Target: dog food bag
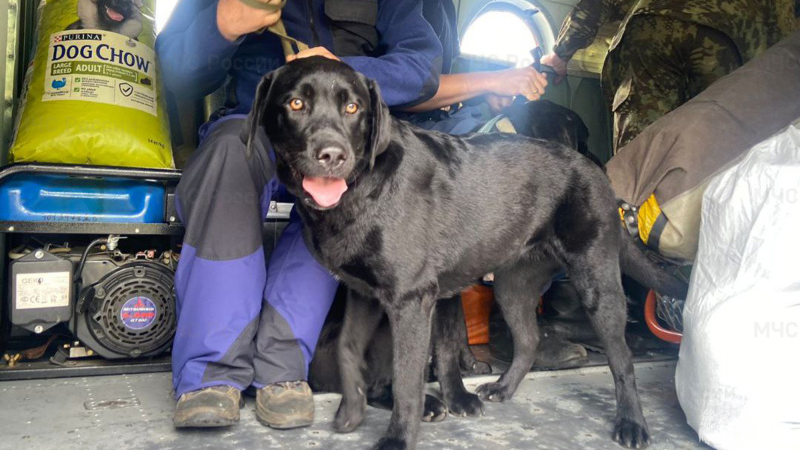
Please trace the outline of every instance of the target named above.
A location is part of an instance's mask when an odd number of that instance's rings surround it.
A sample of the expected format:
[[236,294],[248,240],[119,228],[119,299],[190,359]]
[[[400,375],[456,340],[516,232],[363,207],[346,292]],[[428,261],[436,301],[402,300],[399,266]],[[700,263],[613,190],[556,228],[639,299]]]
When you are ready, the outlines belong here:
[[174,168],[165,104],[162,96],[154,47],[155,39],[154,0],[42,0],[39,5],[37,45],[32,63],[28,68],[10,156],[11,162],[38,162],[157,168]]

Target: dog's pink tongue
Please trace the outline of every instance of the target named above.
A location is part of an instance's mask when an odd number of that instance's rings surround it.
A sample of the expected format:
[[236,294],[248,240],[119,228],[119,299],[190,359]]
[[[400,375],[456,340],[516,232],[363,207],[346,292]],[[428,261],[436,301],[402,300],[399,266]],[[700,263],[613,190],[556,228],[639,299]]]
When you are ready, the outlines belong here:
[[348,188],[344,179],[338,178],[325,178],[305,177],[302,184],[305,191],[309,193],[318,205],[326,208],[337,204],[343,194]]
[[120,13],[111,8],[107,7],[106,10],[108,17],[117,22],[123,21],[124,17],[121,13]]

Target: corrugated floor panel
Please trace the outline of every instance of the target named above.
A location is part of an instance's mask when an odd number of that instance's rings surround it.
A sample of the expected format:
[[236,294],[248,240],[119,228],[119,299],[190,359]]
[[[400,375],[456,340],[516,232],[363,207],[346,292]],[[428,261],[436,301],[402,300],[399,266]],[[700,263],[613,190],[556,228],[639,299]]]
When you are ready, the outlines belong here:
[[[254,399],[248,398],[239,425],[223,430],[174,431],[171,422],[173,408],[170,375],[166,373],[27,381],[0,382],[0,449],[94,449],[133,450],[156,449],[337,449],[348,450],[369,449],[388,425],[389,412],[370,408],[362,426],[352,434],[342,435],[332,432],[330,423],[339,401],[339,395],[317,394],[317,422],[312,428],[287,431],[271,430],[259,424],[254,417]],[[418,448],[422,450],[461,449],[620,449],[609,439],[615,410],[613,381],[606,366],[551,372],[534,372],[522,383],[514,399],[507,404],[488,404],[484,418],[449,418],[438,424],[423,424]],[[694,432],[686,424],[674,392],[674,361],[636,364],[637,379],[652,437],[654,450],[703,449]],[[467,381],[469,389],[496,377],[471,377]]]

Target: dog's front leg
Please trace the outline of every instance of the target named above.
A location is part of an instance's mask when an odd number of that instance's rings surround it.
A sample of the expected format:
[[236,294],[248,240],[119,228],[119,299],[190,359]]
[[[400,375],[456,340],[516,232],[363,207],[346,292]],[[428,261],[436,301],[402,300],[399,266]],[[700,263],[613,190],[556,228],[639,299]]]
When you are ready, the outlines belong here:
[[348,295],[343,323],[338,345],[338,359],[341,381],[342,398],[333,424],[334,430],[341,433],[353,431],[363,420],[367,401],[362,370],[364,363],[365,352],[383,317],[384,310],[376,300],[366,298],[348,288]]
[[435,307],[432,334],[434,354],[438,378],[446,404],[450,413],[459,416],[473,416],[482,415],[484,409],[483,404],[477,395],[469,393],[464,386],[460,366],[463,351],[467,352],[474,358],[469,348],[466,325],[460,295],[451,298],[439,300]]
[[424,295],[420,298],[404,298],[396,299],[394,304],[386,306],[393,333],[393,387],[394,405],[390,425],[387,432],[375,447],[375,450],[410,450],[415,448],[423,409],[424,383],[424,374],[430,348],[431,314],[435,299],[434,295]]

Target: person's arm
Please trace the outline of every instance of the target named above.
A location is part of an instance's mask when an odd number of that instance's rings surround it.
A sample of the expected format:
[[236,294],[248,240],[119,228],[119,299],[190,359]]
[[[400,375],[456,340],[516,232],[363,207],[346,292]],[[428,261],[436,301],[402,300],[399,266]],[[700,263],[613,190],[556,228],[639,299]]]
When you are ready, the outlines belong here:
[[409,107],[420,103],[434,96],[438,89],[442,63],[442,47],[430,25],[423,17],[421,1],[413,0],[379,0],[378,19],[376,27],[381,37],[380,46],[386,50],[381,57],[349,56],[340,58],[357,71],[377,81],[385,102],[391,107]]
[[632,2],[628,0],[581,0],[564,21],[555,45],[553,49],[555,54],[564,61],[569,61],[577,51],[587,47],[594,41],[602,25],[606,23],[623,19]]
[[156,42],[156,49],[165,86],[180,98],[199,98],[212,92],[223,83],[227,75],[230,61],[245,35],[277,22],[281,12],[272,12],[251,8],[238,0],[180,0],[165,27],[159,35]]
[[439,88],[435,96],[428,100],[405,110],[411,112],[422,112],[434,110],[468,100],[482,95],[491,94],[501,97],[511,98],[521,94],[531,101],[538,100],[544,92],[547,85],[547,79],[532,67],[521,68],[490,72],[479,72],[456,74],[447,74],[440,77]]
[[558,76],[556,80],[558,82],[567,74],[567,65],[577,51],[587,47],[595,40],[598,32],[603,24],[623,19],[628,9],[632,6],[633,0],[581,0],[570,13],[564,21],[552,53],[545,55],[542,59],[542,64],[552,67]]

